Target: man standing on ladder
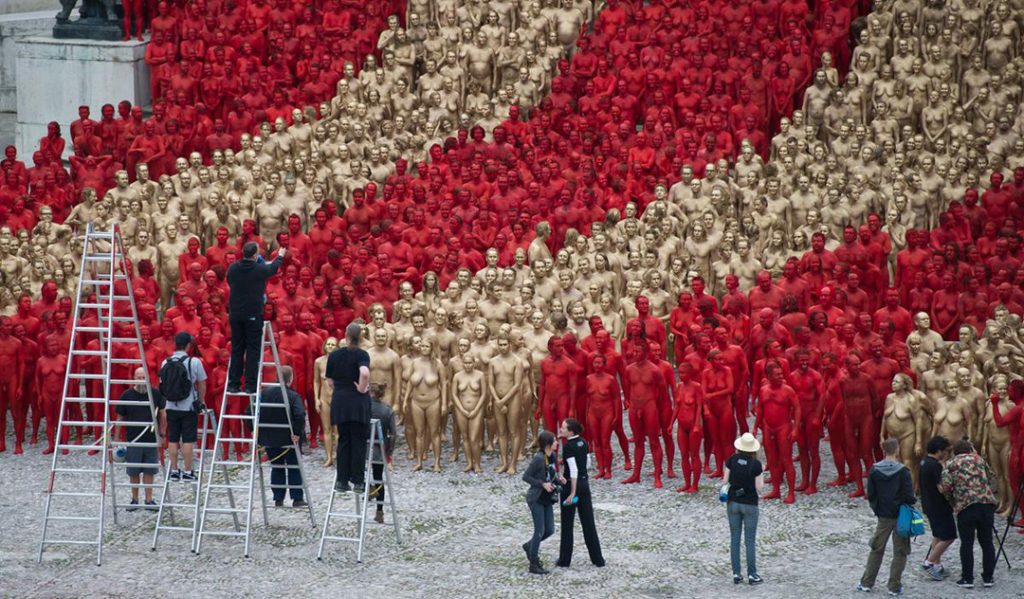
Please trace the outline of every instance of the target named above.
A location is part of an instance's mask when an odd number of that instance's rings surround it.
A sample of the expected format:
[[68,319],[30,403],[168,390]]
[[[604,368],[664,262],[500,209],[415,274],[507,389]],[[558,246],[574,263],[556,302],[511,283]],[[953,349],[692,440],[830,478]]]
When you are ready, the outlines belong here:
[[[196,481],[196,476],[193,470],[193,451],[197,436],[198,413],[203,409],[202,400],[205,396],[207,375],[201,360],[190,356],[189,352],[193,345],[193,338],[188,332],[178,332],[174,337],[175,352],[162,363],[159,373],[160,381],[160,391],[166,401],[166,418],[170,469],[169,476],[171,480]],[[177,469],[179,444],[182,450],[184,461],[184,472]]]
[[249,394],[258,393],[256,389],[263,331],[263,311],[265,299],[266,281],[277,273],[286,254],[286,248],[279,248],[277,257],[267,265],[258,259],[259,246],[254,242],[247,242],[242,249],[242,259],[231,264],[227,270],[226,277],[230,289],[229,302],[229,320],[231,331],[231,354],[227,385],[228,393],[240,393],[244,364],[245,392]]

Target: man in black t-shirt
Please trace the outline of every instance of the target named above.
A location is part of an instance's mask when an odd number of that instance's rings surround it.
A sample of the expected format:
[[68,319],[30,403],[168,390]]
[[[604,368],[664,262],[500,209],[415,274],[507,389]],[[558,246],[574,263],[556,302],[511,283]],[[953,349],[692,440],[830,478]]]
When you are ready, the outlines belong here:
[[[131,501],[127,511],[135,511],[139,503],[139,488],[140,478],[145,487],[144,493],[146,509],[157,510],[157,505],[153,499],[153,485],[154,476],[158,471],[158,459],[157,454],[158,436],[152,425],[146,426],[140,424],[122,427],[124,438],[128,445],[125,459],[127,474],[131,483]],[[117,406],[116,411],[120,420],[131,423],[141,423],[152,422],[153,416],[150,405],[145,376],[145,369],[141,367],[134,372],[135,385],[122,393],[120,400],[126,403]],[[160,428],[165,427],[165,400],[157,388],[150,387],[149,391],[153,398],[153,407],[157,412],[157,421]]]
[[943,580],[948,574],[941,561],[944,553],[957,537],[957,528],[953,511],[946,498],[937,488],[942,478],[943,467],[942,462],[949,457],[951,444],[949,440],[942,436],[937,436],[928,441],[926,450],[928,454],[920,461],[920,492],[924,514],[928,519],[933,539],[921,567],[935,580]]

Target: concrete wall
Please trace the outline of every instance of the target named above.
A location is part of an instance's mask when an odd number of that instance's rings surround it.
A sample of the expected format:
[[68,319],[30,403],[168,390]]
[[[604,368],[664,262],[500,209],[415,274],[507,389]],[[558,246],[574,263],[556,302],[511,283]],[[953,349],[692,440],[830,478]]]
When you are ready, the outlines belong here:
[[44,11],[3,14],[9,3],[17,5],[43,4],[34,0],[0,0],[0,112],[14,112],[16,108],[16,61],[17,53],[15,43],[16,38],[26,36],[43,34],[52,28],[57,9],[51,8]]
[[[68,126],[76,118],[78,105],[89,105],[98,120],[101,104],[129,100],[135,105],[147,106],[150,102],[149,70],[143,59],[147,42],[105,42],[85,40],[56,40],[48,36],[18,38],[16,53],[18,76],[16,145],[20,154],[30,156],[41,136],[45,135],[47,122],[57,120],[61,125],[65,138],[69,137]],[[72,149],[68,139],[67,150]]]
[[54,16],[60,9],[60,3],[56,0],[2,0],[0,3],[0,15],[21,12],[44,11],[51,12]]

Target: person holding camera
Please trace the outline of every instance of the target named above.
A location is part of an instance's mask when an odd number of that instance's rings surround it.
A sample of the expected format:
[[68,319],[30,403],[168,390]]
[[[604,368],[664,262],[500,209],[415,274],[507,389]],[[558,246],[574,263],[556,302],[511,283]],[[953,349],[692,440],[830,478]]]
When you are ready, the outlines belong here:
[[[176,334],[174,338],[175,352],[161,364],[159,372],[160,385],[159,389],[166,402],[165,415],[167,426],[167,433],[169,464],[169,476],[172,481],[196,481],[196,476],[193,469],[193,451],[197,436],[198,413],[205,409],[201,398],[205,397],[207,375],[201,360],[191,356],[189,352],[194,345],[192,336],[184,331]],[[184,471],[178,470],[178,452],[180,446],[184,461]]]
[[741,583],[740,541],[742,536],[745,543],[748,583],[754,586],[764,581],[757,573],[756,560],[756,536],[759,513],[759,495],[764,488],[763,467],[757,457],[761,444],[749,431],[734,441],[734,446],[737,452],[726,461],[722,479],[728,482],[727,503],[727,512],[731,538],[730,551],[734,585]]
[[574,544],[573,532],[575,516],[578,510],[586,546],[592,562],[596,567],[603,567],[605,563],[601,550],[594,518],[593,504],[589,485],[588,462],[588,446],[581,436],[583,428],[579,421],[573,418],[568,418],[562,421],[558,434],[564,441],[561,458],[563,466],[562,479],[568,481],[568,488],[564,487],[561,496],[561,532],[558,561],[554,565],[565,568],[570,567]]
[[225,275],[230,289],[229,300],[229,321],[231,332],[231,354],[227,384],[227,392],[239,393],[244,368],[245,392],[249,394],[257,393],[258,368],[262,349],[263,317],[267,280],[274,276],[280,268],[286,253],[286,248],[279,248],[277,257],[267,265],[258,257],[259,247],[255,242],[246,242],[242,249],[242,259],[230,264]]
[[534,530],[532,538],[521,546],[529,559],[529,572],[535,574],[547,574],[548,570],[544,568],[539,558],[540,542],[554,534],[554,524],[553,505],[560,492],[559,483],[565,483],[556,472],[554,459],[552,457],[556,437],[549,431],[543,430],[537,436],[538,451],[523,474],[522,480],[530,485],[526,495],[526,501],[532,517]]

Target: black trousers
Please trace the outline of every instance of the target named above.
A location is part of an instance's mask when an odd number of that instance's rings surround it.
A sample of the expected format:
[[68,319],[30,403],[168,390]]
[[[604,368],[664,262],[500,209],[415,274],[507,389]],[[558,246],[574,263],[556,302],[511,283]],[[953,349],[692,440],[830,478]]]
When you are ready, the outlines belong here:
[[974,541],[976,536],[982,550],[982,559],[983,563],[982,576],[983,581],[991,581],[993,577],[996,563],[996,552],[993,538],[995,505],[976,503],[970,505],[957,514],[957,524],[960,540],[960,554],[962,578],[970,582],[974,582]]
[[[604,566],[605,562],[601,550],[595,523],[592,499],[588,481],[584,479],[577,479],[577,493],[578,503],[570,506],[561,506],[561,532],[558,565],[566,567],[570,566],[573,552],[575,516],[578,512],[586,546],[592,563],[598,566]],[[564,487],[569,490],[569,484]]]
[[377,506],[377,511],[383,511],[383,508],[385,496],[385,490],[383,480],[384,464],[373,463],[372,466],[372,474],[373,480],[368,482],[369,484],[378,486],[378,490],[373,494],[373,498],[376,500]]
[[263,326],[264,320],[260,317],[249,319],[230,319],[231,339],[231,351],[230,364],[227,385],[232,386],[239,386],[244,371],[246,390],[250,392],[256,392],[262,339]]
[[369,424],[358,422],[345,422],[337,425],[338,431],[338,440],[336,458],[337,481],[344,483],[351,483],[358,486],[365,485],[365,473],[369,434]]
[[270,481],[274,501],[283,501],[286,489],[293,501],[299,501],[303,499],[303,494],[301,472],[298,467],[297,457],[293,448],[284,449],[280,448],[266,448],[266,452],[270,459],[271,468]]

